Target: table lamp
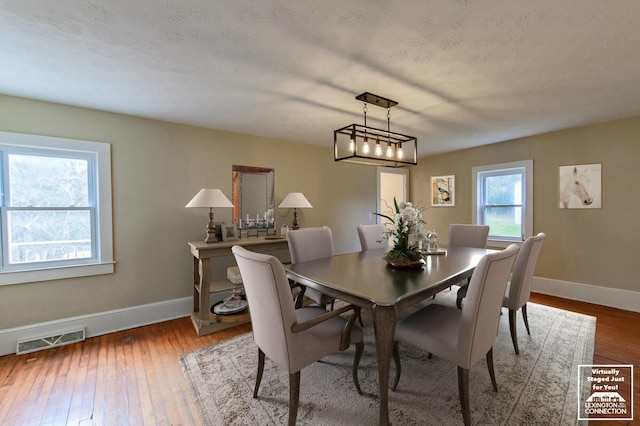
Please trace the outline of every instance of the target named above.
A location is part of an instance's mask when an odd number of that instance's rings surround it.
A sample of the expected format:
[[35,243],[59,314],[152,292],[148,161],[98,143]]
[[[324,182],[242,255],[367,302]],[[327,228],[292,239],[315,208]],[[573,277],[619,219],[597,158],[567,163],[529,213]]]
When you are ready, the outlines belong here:
[[292,229],[295,230],[299,229],[299,223],[297,219],[297,208],[312,208],[312,206],[302,193],[298,192],[293,192],[288,194],[278,207],[281,208],[294,208],[294,218],[293,225]]
[[202,207],[209,207],[209,218],[205,243],[217,242],[214,222],[213,208],[224,207],[231,208],[234,206],[223,193],[220,189],[208,189],[202,188],[185,207],[187,208]]

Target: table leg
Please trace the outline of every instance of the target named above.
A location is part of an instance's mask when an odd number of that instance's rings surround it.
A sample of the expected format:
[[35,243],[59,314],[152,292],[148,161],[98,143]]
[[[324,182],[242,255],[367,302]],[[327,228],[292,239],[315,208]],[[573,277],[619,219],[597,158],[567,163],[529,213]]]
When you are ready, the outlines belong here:
[[376,346],[379,381],[380,402],[379,425],[389,425],[388,397],[390,361],[392,357],[395,326],[397,319],[397,312],[395,306],[380,306],[374,305],[373,309],[374,319],[374,327]]

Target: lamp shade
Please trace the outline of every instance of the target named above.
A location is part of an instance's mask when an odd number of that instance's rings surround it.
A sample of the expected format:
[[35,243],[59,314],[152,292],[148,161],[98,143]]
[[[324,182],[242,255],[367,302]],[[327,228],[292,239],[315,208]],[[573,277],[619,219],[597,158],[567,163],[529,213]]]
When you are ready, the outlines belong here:
[[298,192],[293,192],[288,194],[278,207],[281,208],[312,208],[312,206],[302,193]]
[[220,189],[208,189],[202,188],[185,207],[187,208],[200,207],[206,207],[210,208],[215,207],[228,207],[230,208],[234,206],[223,193]]

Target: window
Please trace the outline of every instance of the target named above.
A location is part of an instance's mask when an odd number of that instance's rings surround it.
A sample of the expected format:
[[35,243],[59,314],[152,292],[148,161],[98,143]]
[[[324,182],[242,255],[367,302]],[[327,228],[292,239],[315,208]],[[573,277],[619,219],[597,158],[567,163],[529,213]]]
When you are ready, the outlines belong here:
[[474,209],[473,213],[474,223],[490,225],[489,239],[494,246],[503,246],[515,241],[522,241],[533,233],[533,160],[526,160],[518,162],[476,167],[472,168]]
[[112,228],[110,158],[110,145],[104,143],[0,132],[0,187],[1,191],[0,208],[0,233],[1,237],[0,254],[0,285],[102,274],[113,272]]

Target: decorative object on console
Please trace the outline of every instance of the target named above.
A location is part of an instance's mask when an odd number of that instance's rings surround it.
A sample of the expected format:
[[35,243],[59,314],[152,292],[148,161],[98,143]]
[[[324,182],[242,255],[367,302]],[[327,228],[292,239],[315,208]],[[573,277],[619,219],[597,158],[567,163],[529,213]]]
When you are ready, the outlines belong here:
[[[364,126],[354,123],[334,131],[334,160],[358,164],[394,167],[401,167],[407,165],[417,165],[417,137],[396,133],[390,131],[390,108],[399,104],[398,102],[366,92],[356,96],[357,100],[363,101]],[[367,126],[367,103],[386,108],[387,112],[387,131]]]
[[227,270],[227,279],[232,283],[236,285],[239,285],[243,283],[242,278],[240,274],[239,270],[240,269],[236,266],[232,267],[228,267]]
[[217,315],[231,315],[236,314],[243,311],[248,308],[248,303],[242,296],[242,290],[238,289],[234,289],[230,291],[230,295],[221,302],[217,304],[215,304],[212,308],[213,313]]
[[215,227],[213,219],[214,217],[213,212],[213,208],[219,208],[223,207],[232,208],[233,205],[220,189],[208,189],[202,188],[185,207],[187,208],[204,207],[209,207],[209,219],[207,227],[207,232],[205,242],[208,243],[217,242]]
[[294,216],[293,225],[292,229],[295,230],[299,229],[299,223],[297,217],[297,208],[312,208],[312,206],[306,198],[301,192],[293,192],[288,194],[278,207],[281,208],[294,208]]
[[238,230],[239,229],[235,226],[237,225],[224,224],[222,227],[222,233],[221,233],[223,242],[224,241],[235,241],[239,239]]

